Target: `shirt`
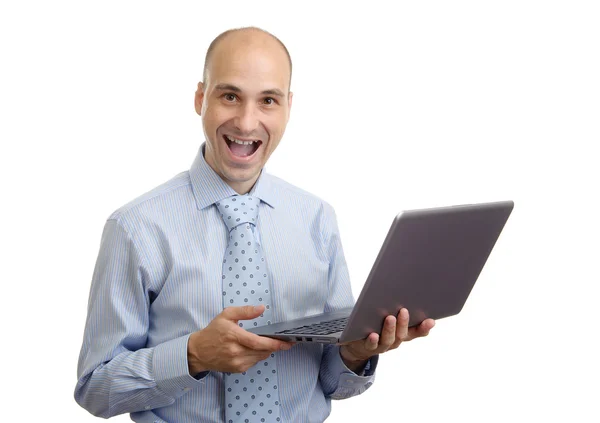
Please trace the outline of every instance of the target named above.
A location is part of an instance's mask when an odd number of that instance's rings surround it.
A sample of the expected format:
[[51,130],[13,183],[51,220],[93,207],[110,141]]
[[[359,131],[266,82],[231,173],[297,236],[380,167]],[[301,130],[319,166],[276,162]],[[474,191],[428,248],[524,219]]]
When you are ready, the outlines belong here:
[[[102,235],[99,253],[93,274],[75,392],[75,400],[91,413],[105,418],[129,412],[133,421],[168,423],[224,422],[224,389],[222,372],[212,371],[193,377],[189,372],[187,357],[188,335],[205,327],[223,310],[221,274],[228,231],[214,203],[237,193],[205,162],[203,144],[191,168],[115,211],[107,220]],[[263,171],[249,194],[261,199],[256,229],[265,255],[271,287],[273,318],[278,322],[352,306],[354,302],[334,211],[325,201]],[[331,399],[343,399],[362,393],[373,383],[377,357],[370,359],[365,375],[357,375],[344,365],[337,346],[312,343],[298,343],[289,350],[276,354],[282,422],[323,422],[331,412]]]

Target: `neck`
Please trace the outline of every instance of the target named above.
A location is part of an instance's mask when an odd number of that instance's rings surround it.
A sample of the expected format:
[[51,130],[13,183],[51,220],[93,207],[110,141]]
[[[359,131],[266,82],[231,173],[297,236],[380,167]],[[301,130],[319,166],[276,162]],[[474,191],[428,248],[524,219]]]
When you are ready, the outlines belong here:
[[235,181],[224,180],[227,184],[239,194],[242,195],[247,194],[252,188],[256,182],[257,178],[252,179],[254,180],[248,181],[243,181],[239,182]]

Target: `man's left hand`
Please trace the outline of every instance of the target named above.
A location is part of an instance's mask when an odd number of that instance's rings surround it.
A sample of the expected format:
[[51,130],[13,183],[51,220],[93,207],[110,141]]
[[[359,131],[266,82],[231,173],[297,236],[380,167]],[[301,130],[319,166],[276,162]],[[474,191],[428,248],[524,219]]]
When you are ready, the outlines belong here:
[[409,316],[408,309],[404,308],[400,310],[397,318],[391,315],[385,319],[381,335],[374,332],[369,335],[366,339],[355,341],[342,345],[340,349],[340,353],[344,362],[350,369],[354,371],[362,367],[370,357],[395,349],[403,342],[409,341],[416,338],[427,336],[436,323],[433,319],[426,319],[417,326],[408,328]]

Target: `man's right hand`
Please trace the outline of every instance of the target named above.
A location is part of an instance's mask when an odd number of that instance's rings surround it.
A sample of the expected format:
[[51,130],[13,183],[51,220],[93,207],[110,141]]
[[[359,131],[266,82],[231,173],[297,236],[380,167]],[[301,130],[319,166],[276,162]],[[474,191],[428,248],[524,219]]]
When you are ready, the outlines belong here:
[[264,305],[256,306],[228,307],[211,321],[207,327],[190,335],[188,342],[188,364],[191,376],[206,371],[215,371],[237,373],[244,372],[258,362],[267,359],[272,352],[282,350],[289,350],[294,343],[287,342],[260,336],[246,331],[237,325],[239,320],[248,320],[256,318],[264,312]]

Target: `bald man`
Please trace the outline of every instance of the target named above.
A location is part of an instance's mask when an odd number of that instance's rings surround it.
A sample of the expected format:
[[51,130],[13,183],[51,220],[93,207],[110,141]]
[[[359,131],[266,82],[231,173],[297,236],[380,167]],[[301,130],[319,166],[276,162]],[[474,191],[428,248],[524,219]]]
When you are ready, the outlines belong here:
[[[292,63],[286,47],[275,36],[254,27],[228,31],[217,37],[207,51],[203,76],[195,95],[195,109],[202,119],[205,139],[191,168],[115,211],[106,222],[92,282],[75,396],[78,403],[95,415],[105,418],[128,412],[136,422],[322,422],[330,415],[331,399],[344,399],[360,394],[372,385],[379,354],[397,348],[402,342],[426,335],[435,323],[430,319],[409,330],[407,309],[386,318],[382,332],[369,334],[368,338],[342,346],[305,343],[294,344],[254,335],[243,326],[293,319],[352,306],[354,302],[333,209],[326,202],[263,171],[263,167],[283,137],[292,105],[291,79]],[[257,254],[253,263],[233,263],[233,238],[245,225],[248,243]],[[233,228],[228,225],[228,206],[258,208],[256,221]],[[242,278],[228,280],[239,267]]]

